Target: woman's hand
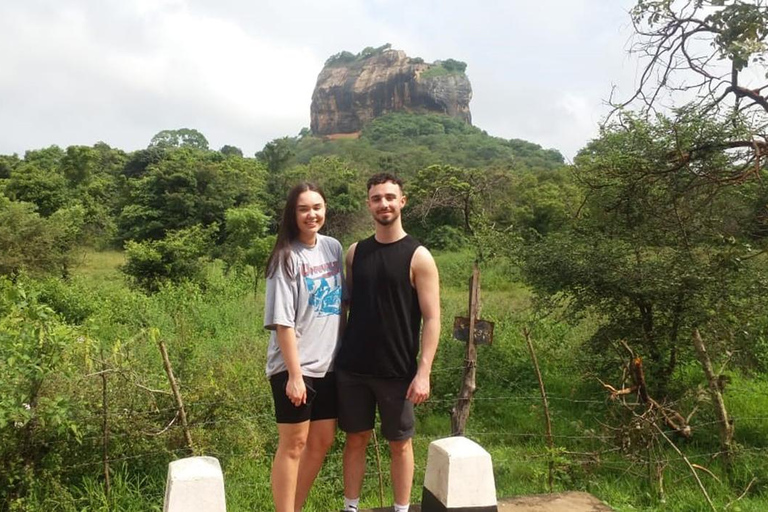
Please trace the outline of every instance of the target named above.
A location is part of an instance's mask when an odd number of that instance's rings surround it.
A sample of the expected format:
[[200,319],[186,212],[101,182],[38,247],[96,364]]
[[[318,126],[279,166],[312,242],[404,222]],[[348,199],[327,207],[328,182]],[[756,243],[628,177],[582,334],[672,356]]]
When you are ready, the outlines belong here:
[[300,374],[297,376],[290,376],[286,385],[286,395],[293,404],[294,406],[298,407],[307,402],[307,390],[302,375]]

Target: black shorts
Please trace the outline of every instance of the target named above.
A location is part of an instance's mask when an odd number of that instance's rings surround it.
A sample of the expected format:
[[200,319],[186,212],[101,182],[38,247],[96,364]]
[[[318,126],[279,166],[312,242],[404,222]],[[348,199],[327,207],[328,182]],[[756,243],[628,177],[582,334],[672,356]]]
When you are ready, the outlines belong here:
[[381,430],[383,437],[389,441],[402,441],[413,437],[415,420],[413,404],[405,398],[412,379],[383,379],[353,374],[339,370],[337,377],[339,424],[339,428],[348,434],[372,430],[375,424],[375,414],[377,406],[381,420]]
[[271,376],[270,381],[275,409],[275,415],[277,423],[286,423],[290,424],[301,423],[305,421],[312,421],[330,419],[336,419],[338,415],[336,383],[335,373],[331,372],[320,378],[303,376],[304,381],[307,391],[307,402],[297,407],[291,402],[286,394],[286,387],[288,380],[288,371],[283,371]]

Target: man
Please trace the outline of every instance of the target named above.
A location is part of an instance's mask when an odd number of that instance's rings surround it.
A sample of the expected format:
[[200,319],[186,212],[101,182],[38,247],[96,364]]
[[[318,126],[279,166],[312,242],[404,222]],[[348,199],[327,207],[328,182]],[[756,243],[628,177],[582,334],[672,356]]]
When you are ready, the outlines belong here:
[[[423,402],[429,397],[431,368],[439,340],[440,322],[439,283],[437,267],[429,251],[403,230],[401,212],[406,203],[400,179],[386,172],[372,176],[367,184],[368,192],[367,206],[375,222],[375,235],[350,246],[346,256],[347,284],[351,293],[350,315],[340,349],[335,362],[339,400],[339,426],[346,434],[343,462],[345,511],[357,512],[365,469],[366,448],[374,427],[376,406],[379,410],[382,434],[388,441],[391,453],[391,477],[393,485],[395,512],[408,511],[414,470],[412,439],[414,432],[414,406]],[[421,327],[421,348],[419,352],[419,333]]]

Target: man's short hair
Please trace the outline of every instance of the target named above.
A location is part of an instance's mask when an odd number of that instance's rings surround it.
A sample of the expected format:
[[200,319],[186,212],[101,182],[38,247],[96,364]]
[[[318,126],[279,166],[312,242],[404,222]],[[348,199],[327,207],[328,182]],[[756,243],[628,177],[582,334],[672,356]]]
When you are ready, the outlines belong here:
[[367,190],[370,190],[373,186],[389,182],[391,182],[399,186],[402,193],[403,191],[403,183],[402,179],[395,175],[391,173],[386,172],[383,172],[372,175],[367,182]]

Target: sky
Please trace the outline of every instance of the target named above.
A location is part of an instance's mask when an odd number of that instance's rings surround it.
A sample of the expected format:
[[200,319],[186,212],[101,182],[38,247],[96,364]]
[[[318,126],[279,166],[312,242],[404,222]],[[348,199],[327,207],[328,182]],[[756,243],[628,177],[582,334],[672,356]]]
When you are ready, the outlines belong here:
[[343,0],[10,0],[0,2],[0,154],[13,154],[49,146],[92,145],[100,141],[129,152],[146,147],[157,131],[192,127],[205,135],[213,149],[234,144],[250,157],[275,137],[294,136],[310,124],[311,95],[325,59],[342,50],[353,52],[390,43],[392,47],[429,62],[451,58],[464,61],[474,94],[470,106],[474,125],[497,137],[526,140],[561,151],[569,160],[597,134],[598,124],[609,110],[606,104],[613,88],[627,95],[636,81],[637,63],[628,53],[632,35],[629,13],[633,0]]

